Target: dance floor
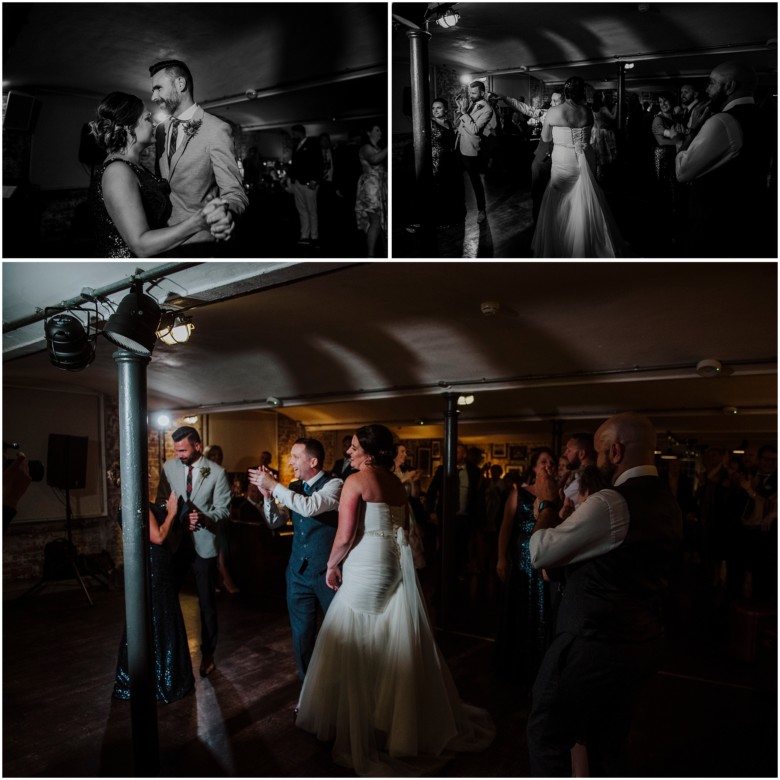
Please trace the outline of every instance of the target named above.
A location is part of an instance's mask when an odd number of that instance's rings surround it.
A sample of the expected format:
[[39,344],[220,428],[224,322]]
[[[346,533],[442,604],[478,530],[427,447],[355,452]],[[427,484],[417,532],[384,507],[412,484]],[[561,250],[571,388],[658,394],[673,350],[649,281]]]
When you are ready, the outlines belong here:
[[[123,626],[123,593],[92,587],[93,606],[89,606],[79,589],[60,583],[20,602],[15,599],[29,583],[5,584],[3,607],[3,777],[55,776],[68,777],[126,776],[132,773],[130,703],[111,700],[116,653]],[[171,705],[157,704],[162,777],[251,776],[275,777],[352,776],[330,762],[329,747],[293,726],[292,711],[300,687],[293,664],[284,598],[279,593],[230,595],[219,594],[220,637],[216,672],[204,680],[197,676],[198,655],[195,651],[196,693]],[[700,611],[689,598],[673,632],[667,664],[643,696],[631,734],[631,776],[777,776],[776,670],[728,660],[719,617]],[[529,698],[494,679],[490,663],[493,644],[487,635],[495,614],[487,607],[491,585],[462,582],[460,632],[438,632],[438,640],[465,701],[488,708],[496,720],[497,740],[484,754],[455,756],[439,775],[453,777],[528,776],[525,730]],[[198,606],[192,593],[183,593],[182,601],[189,637],[198,637]]]

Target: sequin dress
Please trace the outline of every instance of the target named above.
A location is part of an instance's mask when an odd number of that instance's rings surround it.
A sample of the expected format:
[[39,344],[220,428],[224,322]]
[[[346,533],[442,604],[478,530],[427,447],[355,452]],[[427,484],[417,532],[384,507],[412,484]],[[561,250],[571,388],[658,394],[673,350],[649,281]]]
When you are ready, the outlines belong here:
[[97,233],[97,253],[98,257],[117,258],[131,258],[135,256],[116,228],[106,208],[103,195],[102,182],[103,174],[111,163],[120,162],[126,164],[133,170],[138,179],[142,203],[150,229],[159,229],[165,227],[171,214],[170,189],[168,181],[157,177],[142,166],[122,159],[114,158],[104,162],[96,172],[90,196],[91,205]]
[[[171,551],[167,544],[160,545],[149,543],[150,555],[149,559],[151,588],[152,638],[155,656],[156,699],[167,704],[182,698],[194,689],[194,678],[186,631],[174,580]],[[126,626],[119,649],[113,698],[127,700],[131,699],[128,666],[127,631]],[[164,510],[151,505],[159,524],[164,521]]]
[[462,174],[454,152],[456,138],[454,129],[450,126],[445,127],[431,119],[431,141],[433,184],[433,198],[432,209],[437,225],[447,225],[464,218],[464,205],[462,187]]
[[387,231],[387,203],[388,197],[387,172],[383,163],[372,165],[366,160],[361,157],[362,174],[358,182],[355,209],[358,229],[367,232],[370,224],[369,213],[379,213],[382,231]]
[[504,602],[497,634],[494,661],[496,675],[527,687],[533,682],[547,646],[549,609],[549,590],[540,570],[533,569],[529,544],[535,522],[533,514],[534,495],[519,487],[517,508],[509,550],[511,561],[511,571],[506,585]]

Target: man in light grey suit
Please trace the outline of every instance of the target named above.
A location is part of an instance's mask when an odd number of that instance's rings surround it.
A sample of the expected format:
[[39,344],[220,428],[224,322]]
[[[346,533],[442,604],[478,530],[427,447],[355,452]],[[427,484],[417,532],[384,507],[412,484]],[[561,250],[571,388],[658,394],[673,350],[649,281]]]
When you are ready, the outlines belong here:
[[166,121],[159,124],[156,130],[156,169],[158,175],[168,180],[171,190],[172,211],[169,224],[175,224],[197,212],[209,201],[218,196],[227,201],[227,208],[215,210],[213,217],[209,217],[210,231],[204,230],[188,239],[180,252],[192,254],[191,244],[205,244],[230,238],[237,218],[244,212],[248,204],[237,162],[231,126],[217,117],[206,112],[195,103],[192,75],[185,63],[177,60],[165,60],[151,66],[152,101],[171,115]]
[[225,472],[221,466],[202,457],[202,444],[197,429],[183,425],[172,433],[176,457],[164,463],[157,494],[157,503],[164,501],[173,489],[179,500],[179,514],[168,538],[174,554],[174,569],[178,588],[190,567],[194,573],[200,608],[201,626],[201,657],[200,673],[203,678],[215,669],[214,658],[218,631],[216,606],[217,546],[217,523],[230,517],[231,492]]

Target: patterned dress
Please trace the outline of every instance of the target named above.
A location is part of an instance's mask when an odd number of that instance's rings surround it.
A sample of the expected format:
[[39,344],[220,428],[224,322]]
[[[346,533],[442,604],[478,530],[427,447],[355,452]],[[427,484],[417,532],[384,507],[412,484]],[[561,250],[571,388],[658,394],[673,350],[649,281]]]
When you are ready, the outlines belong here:
[[360,230],[367,232],[370,224],[369,213],[379,213],[381,221],[381,227],[383,231],[387,231],[387,201],[388,197],[387,172],[383,163],[372,165],[361,156],[362,174],[358,182],[355,208],[357,225]]

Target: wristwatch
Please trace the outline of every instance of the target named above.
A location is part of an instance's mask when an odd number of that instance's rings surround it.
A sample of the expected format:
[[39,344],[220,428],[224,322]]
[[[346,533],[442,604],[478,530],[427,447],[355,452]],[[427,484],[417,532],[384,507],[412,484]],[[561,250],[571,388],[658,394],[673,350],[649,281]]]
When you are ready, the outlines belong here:
[[538,507],[538,513],[548,508],[557,509],[557,506],[555,502],[550,500],[540,500]]

